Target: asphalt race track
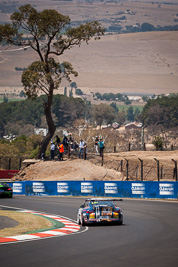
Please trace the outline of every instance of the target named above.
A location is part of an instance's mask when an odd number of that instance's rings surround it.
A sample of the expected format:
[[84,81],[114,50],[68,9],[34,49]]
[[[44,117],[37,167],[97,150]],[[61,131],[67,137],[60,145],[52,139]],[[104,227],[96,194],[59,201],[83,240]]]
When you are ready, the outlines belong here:
[[[0,266],[5,267],[17,266],[42,267],[48,266],[53,267],[111,267],[130,267],[135,266],[174,267],[178,267],[178,202],[168,201],[163,201],[125,200],[122,202],[116,202],[117,205],[121,207],[124,213],[124,225],[120,226],[113,225],[103,226],[92,226],[86,231],[82,233],[39,240],[34,241],[0,245]],[[0,205],[29,209],[68,217],[75,220],[78,208],[83,202],[83,198],[61,197],[34,197],[16,196],[12,199],[0,199]]]

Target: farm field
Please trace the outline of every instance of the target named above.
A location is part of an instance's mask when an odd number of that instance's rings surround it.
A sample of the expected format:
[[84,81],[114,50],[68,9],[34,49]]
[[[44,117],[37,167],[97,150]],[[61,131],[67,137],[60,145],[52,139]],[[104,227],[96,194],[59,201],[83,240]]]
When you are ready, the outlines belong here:
[[140,106],[141,105],[117,105],[117,108],[120,110],[124,109],[125,111],[131,106],[133,107],[133,111],[134,113],[137,108],[141,111],[139,112],[141,112],[143,108],[144,105]]
[[[75,47],[59,58],[60,62],[66,60],[72,63],[75,69],[79,73],[78,77],[72,79],[85,94],[100,92],[101,93],[111,92],[115,93],[144,94],[157,94],[178,93],[178,65],[177,61],[178,49],[178,32],[175,31],[163,32],[156,32],[134,33],[105,35],[98,41],[91,40],[89,45],[83,44],[79,47]],[[127,19],[120,22],[122,26],[145,22],[153,24],[155,26],[175,25],[178,12],[178,0],[174,1],[174,5],[170,0],[165,5],[163,2],[155,3],[147,3],[146,0],[141,2],[122,1],[117,3],[94,2],[90,4],[73,1],[68,2],[48,1],[31,1],[30,3],[40,10],[47,8],[53,8],[64,14],[68,14],[71,18],[72,24],[94,20],[99,20],[104,27],[108,27],[118,19],[120,12],[124,13]],[[16,67],[21,68],[27,67],[32,61],[37,60],[37,56],[29,49],[25,50],[11,47],[8,50],[4,47],[0,47],[0,93],[13,91],[14,89],[20,92],[22,88],[21,77],[22,72],[14,70]],[[69,87],[69,83],[64,80],[56,93],[63,93],[65,86]],[[3,14],[0,19],[0,23],[9,21],[9,14]],[[19,5],[24,4],[29,2],[20,0]]]

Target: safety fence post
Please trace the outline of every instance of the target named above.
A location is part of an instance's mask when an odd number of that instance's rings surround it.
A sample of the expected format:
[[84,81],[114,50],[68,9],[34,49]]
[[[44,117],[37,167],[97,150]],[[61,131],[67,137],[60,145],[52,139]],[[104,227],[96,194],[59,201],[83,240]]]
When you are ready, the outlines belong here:
[[138,158],[141,164],[141,181],[143,181],[143,160],[142,160],[139,158]]
[[68,144],[68,160],[70,157],[70,146]]
[[22,158],[20,158],[19,161],[19,171],[21,168],[22,162]]
[[177,183],[177,161],[173,160],[175,159],[170,159],[174,162],[175,166],[173,174],[173,179],[175,177]]
[[158,161],[155,157],[154,159],[157,163],[157,176],[158,182],[160,180],[159,177],[159,159]]
[[128,151],[132,150],[131,149],[131,144],[129,142],[128,147]]
[[160,179],[163,179],[163,165],[161,165],[161,170]]
[[101,156],[101,166],[103,166],[104,162],[104,153],[102,151]]
[[9,158],[8,170],[12,169],[11,168],[11,158]]
[[86,160],[86,147],[84,147],[84,160]]
[[122,159],[120,163],[121,167],[121,173],[123,170],[123,161]]
[[126,180],[128,181],[129,178],[128,177],[129,169],[128,171],[129,167],[129,164],[127,159],[125,158],[124,158],[126,161]]

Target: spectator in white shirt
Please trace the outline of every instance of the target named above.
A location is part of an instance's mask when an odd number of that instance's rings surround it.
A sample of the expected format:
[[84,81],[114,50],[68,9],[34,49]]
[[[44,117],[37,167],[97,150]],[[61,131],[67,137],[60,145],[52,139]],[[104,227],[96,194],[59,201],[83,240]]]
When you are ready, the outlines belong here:
[[82,139],[81,138],[79,145],[79,158],[83,159],[84,145],[85,145]]

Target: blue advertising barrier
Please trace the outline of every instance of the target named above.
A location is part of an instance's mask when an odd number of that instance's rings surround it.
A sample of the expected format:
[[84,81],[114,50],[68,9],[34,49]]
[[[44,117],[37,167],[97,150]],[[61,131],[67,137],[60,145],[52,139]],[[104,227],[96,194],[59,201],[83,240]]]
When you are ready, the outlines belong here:
[[116,197],[125,198],[123,197],[132,198],[142,198],[165,199],[178,199],[178,182],[164,182],[142,181],[138,182],[132,181],[26,181],[20,182],[9,183],[13,188],[14,195],[38,195],[45,196],[43,195],[52,196],[93,196],[112,197]]

